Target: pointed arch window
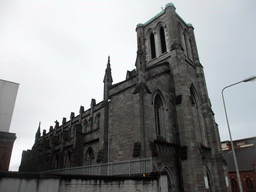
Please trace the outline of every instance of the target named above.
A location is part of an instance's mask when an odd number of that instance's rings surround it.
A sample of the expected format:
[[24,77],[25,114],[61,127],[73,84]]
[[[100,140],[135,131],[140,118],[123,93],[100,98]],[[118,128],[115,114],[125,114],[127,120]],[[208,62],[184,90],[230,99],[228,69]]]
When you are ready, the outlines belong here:
[[166,167],[162,170],[167,173],[167,178],[168,192],[170,192],[174,190],[175,185],[172,172],[171,171],[169,168]]
[[161,49],[162,53],[165,53],[166,51],[166,43],[165,36],[165,32],[163,27],[161,27],[160,30],[160,35]]
[[93,151],[91,147],[89,147],[86,152],[85,157],[85,164],[90,165],[92,165],[94,157],[94,155]]
[[91,117],[90,116],[89,121],[90,130],[87,131],[89,131],[93,130],[93,118]]
[[95,117],[95,122],[96,128],[95,126],[96,129],[100,128],[100,113],[96,115],[98,116]]
[[89,130],[87,130],[88,128],[88,123],[86,119],[83,121],[83,131],[81,132],[85,133]]
[[156,135],[158,136],[162,136],[163,132],[162,134],[163,124],[163,104],[160,96],[157,94],[155,98],[154,106],[155,118],[155,119]]
[[182,33],[182,48],[183,46],[185,56],[187,56],[187,45],[186,40],[185,33],[186,32]]
[[66,168],[70,168],[71,166],[72,161],[71,160],[71,152],[69,151],[66,155],[64,161],[64,167]]
[[237,182],[235,178],[232,178],[231,180],[231,184],[232,190],[233,192],[238,191],[237,184]]
[[212,192],[214,191],[213,188],[213,182],[210,170],[209,169],[206,165],[203,166],[204,170],[204,180],[206,191]]
[[191,45],[191,40],[189,36],[189,34],[187,30],[186,29],[184,33],[185,37],[186,51],[186,53],[188,57],[188,58],[192,60],[192,51],[191,48],[192,50]]
[[196,128],[196,132],[197,136],[201,143],[204,143],[202,144],[206,145],[206,133],[204,123],[200,106],[200,102],[195,88],[193,84],[191,84],[190,89],[190,95],[191,103],[194,107],[193,108],[194,112],[193,113],[198,117],[195,119],[197,130]]
[[53,161],[53,169],[58,169],[59,167],[59,155],[56,155]]
[[250,178],[246,178],[246,182],[247,188],[248,190],[252,190],[253,188],[252,180]]
[[179,24],[179,32],[180,36],[181,46],[184,52],[184,55],[187,56],[187,47],[186,42],[185,33],[182,26]]
[[151,33],[150,36],[150,41],[151,53],[151,57],[153,60],[156,56],[155,42],[155,38],[153,33]]

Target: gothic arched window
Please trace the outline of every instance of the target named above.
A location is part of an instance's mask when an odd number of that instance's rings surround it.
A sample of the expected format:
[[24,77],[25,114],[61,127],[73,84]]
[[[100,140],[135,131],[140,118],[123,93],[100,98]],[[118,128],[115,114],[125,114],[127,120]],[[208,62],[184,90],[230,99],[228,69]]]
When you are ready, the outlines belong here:
[[237,182],[235,178],[232,178],[231,181],[231,185],[232,191],[237,191],[238,190],[237,186]]
[[64,167],[66,168],[70,168],[71,166],[71,152],[70,151],[68,152],[67,153],[64,160]]
[[174,191],[173,190],[175,186],[175,185],[172,172],[171,171],[169,168],[166,167],[162,170],[167,173],[167,178],[168,192]]
[[250,178],[246,178],[247,189],[250,190],[254,189],[253,188],[252,180]]
[[161,49],[162,53],[165,53],[166,51],[166,45],[165,34],[164,29],[162,26],[160,29],[160,35]]
[[88,130],[88,123],[86,119],[83,121],[83,133],[86,133]]
[[58,169],[59,167],[59,155],[57,154],[54,159],[53,162],[53,169]]
[[200,101],[195,88],[193,84],[191,84],[190,89],[190,96],[192,107],[193,112],[196,117],[195,119],[196,127],[196,133],[197,137],[200,141],[202,143],[205,145],[206,145],[206,133],[203,119],[201,111],[200,102]]
[[156,56],[155,41],[154,35],[152,32],[150,35],[150,40],[151,54],[151,59],[155,58]]
[[94,158],[94,154],[93,151],[91,147],[89,147],[86,152],[85,157],[85,164],[89,165],[93,165],[92,164]]
[[96,115],[95,119],[95,123],[96,127],[94,128],[97,128],[95,129],[100,128],[100,113]]
[[187,53],[186,53],[188,57],[188,58],[192,60],[192,54],[191,45],[191,41],[189,37],[189,34],[186,29],[184,33],[185,38],[186,50]]
[[154,104],[155,120],[156,134],[157,136],[161,136],[163,133],[162,134],[163,124],[163,104],[161,99],[159,95],[157,94],[155,98]]
[[184,31],[181,25],[179,25],[179,30],[180,38],[181,46],[183,50],[185,55],[187,56],[187,52],[186,41]]
[[[91,118],[93,117],[89,118],[89,121],[90,131],[93,130],[93,118]],[[89,130],[88,129],[88,131],[89,131]]]

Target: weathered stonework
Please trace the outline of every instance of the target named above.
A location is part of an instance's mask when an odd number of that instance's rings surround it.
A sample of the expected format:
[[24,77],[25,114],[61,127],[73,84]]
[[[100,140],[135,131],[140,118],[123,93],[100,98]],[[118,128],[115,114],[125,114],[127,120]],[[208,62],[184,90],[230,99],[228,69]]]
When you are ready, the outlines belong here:
[[167,171],[169,191],[228,191],[225,181],[227,174],[225,170],[225,164],[221,161],[222,153],[217,125],[216,125],[208,96],[203,69],[199,59],[192,25],[186,24],[176,12],[173,4],[167,4],[164,10],[156,16],[144,24],[140,24],[136,27],[138,47],[136,64],[136,69],[127,73],[126,80],[113,85],[109,57],[104,79],[104,92],[103,101],[97,104],[95,100],[91,100],[91,108],[85,111],[81,108],[78,117],[72,113],[69,121],[63,120],[62,125],[57,124],[47,133],[40,134],[40,127],[37,132],[35,143],[32,150],[24,151],[19,171],[44,171],[53,169],[136,159],[153,157],[153,171]]

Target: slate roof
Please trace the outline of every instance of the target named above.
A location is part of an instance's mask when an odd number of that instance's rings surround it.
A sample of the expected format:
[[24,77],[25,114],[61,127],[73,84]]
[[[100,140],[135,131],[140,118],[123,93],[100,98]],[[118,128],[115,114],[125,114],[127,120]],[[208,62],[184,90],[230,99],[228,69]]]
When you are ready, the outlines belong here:
[[[239,171],[253,171],[253,167],[256,162],[256,150],[255,146],[249,146],[247,147],[235,148],[235,152],[236,154]],[[225,150],[224,152],[223,150],[223,155],[227,163],[228,171],[229,172],[236,172],[235,167],[232,150]]]

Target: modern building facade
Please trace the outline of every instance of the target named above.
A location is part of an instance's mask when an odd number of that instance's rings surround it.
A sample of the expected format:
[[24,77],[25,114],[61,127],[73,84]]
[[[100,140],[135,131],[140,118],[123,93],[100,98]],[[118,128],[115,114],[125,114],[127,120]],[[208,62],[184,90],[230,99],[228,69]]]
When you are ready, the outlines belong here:
[[128,160],[138,160],[148,158],[152,159],[152,172],[166,171],[169,183],[168,187],[169,191],[229,191],[226,167],[222,152],[218,129],[211,106],[207,91],[203,68],[199,60],[193,26],[184,22],[180,16],[176,13],[174,5],[169,3],[162,12],[143,24],[138,24],[136,29],[137,35],[137,58],[135,63],[136,69],[127,72],[126,79],[121,82],[113,84],[109,57],[104,78],[104,90],[103,101],[98,103],[92,98],[91,103],[91,108],[86,110],[81,106],[78,116],[71,112],[69,120],[63,118],[61,126],[57,120],[54,127],[51,126],[48,133],[44,130],[42,134],[39,126],[35,139],[35,143],[31,150],[24,151],[19,171],[24,172],[37,172],[70,167],[101,164],[111,162],[118,162]]
[[9,132],[11,123],[12,116],[18,90],[19,84],[4,80],[0,80],[0,171],[8,171],[14,141],[15,141],[16,137],[15,133],[11,133]]

